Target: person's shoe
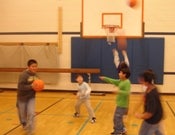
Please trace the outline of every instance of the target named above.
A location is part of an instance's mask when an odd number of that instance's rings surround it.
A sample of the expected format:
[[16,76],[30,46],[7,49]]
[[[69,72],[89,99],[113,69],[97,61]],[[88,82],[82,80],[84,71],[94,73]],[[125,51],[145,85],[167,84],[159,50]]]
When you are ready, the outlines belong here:
[[74,117],[80,117],[80,114],[76,112],[75,114],[74,112]]
[[26,122],[22,123],[22,126],[24,130],[28,130],[26,129],[28,128],[26,123],[24,123]]
[[34,133],[34,131],[29,131],[28,130],[27,135],[33,135]]
[[115,134],[115,133],[114,131],[109,134],[113,135]]
[[115,133],[114,131],[109,134],[113,135],[124,135],[121,133]]
[[94,116],[91,120],[91,122],[92,124],[96,122],[96,118]]
[[122,134],[126,134],[127,130],[124,126],[122,133],[121,131]]
[[126,135],[126,131],[127,131],[125,127],[121,133],[115,133],[115,131],[114,131],[109,134],[114,135]]

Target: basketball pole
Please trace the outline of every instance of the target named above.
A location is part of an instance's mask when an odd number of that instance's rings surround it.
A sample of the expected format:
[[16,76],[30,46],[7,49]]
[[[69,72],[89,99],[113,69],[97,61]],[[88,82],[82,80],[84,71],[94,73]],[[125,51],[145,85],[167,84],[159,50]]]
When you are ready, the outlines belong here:
[[58,48],[58,53],[61,54],[62,52],[62,7],[58,7],[58,44],[57,42],[58,46],[57,44]]

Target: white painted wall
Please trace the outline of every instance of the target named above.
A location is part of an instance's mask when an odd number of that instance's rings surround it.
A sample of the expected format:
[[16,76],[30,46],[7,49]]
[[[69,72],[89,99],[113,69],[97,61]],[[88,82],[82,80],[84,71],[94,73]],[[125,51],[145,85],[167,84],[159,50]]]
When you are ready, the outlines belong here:
[[[58,8],[60,5],[63,9],[63,32],[80,32],[81,12],[81,0],[19,0],[0,0],[0,32],[58,32]],[[175,32],[175,15],[174,11],[175,7],[175,0],[165,0],[167,1],[159,0],[145,0],[144,14],[145,28],[145,32]],[[174,39],[175,35],[146,35],[146,37],[165,37],[165,59],[164,72],[174,72],[175,66],[175,54],[174,52],[175,48],[175,44]],[[0,42],[57,42],[58,35],[0,35]],[[58,55],[58,68],[70,68],[71,64],[71,37],[80,35],[63,35],[63,44],[62,53]],[[46,86],[47,89],[65,90],[76,90],[76,84],[70,82],[70,74],[66,73],[57,74],[57,84],[47,85]],[[175,79],[175,75],[164,75],[164,84],[159,86],[161,92],[170,93],[175,93],[174,86]],[[108,91],[115,90],[116,88],[109,84],[91,84],[93,90]],[[11,83],[7,81],[7,83],[1,83],[0,87],[7,88],[16,88],[16,83]],[[132,85],[132,91],[135,92],[141,91],[139,85]],[[4,76],[0,76],[1,79],[4,79]],[[14,80],[16,77],[14,74]],[[3,59],[1,57],[1,62]]]

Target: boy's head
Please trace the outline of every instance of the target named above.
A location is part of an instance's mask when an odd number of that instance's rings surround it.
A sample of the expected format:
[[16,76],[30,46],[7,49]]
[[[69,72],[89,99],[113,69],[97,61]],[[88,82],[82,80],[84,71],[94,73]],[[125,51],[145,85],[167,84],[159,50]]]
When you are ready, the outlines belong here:
[[121,68],[119,72],[119,78],[122,79],[128,79],[129,78],[131,73],[130,72],[129,68]]
[[121,69],[124,68],[129,68],[127,64],[125,63],[127,62],[121,61],[118,67],[118,71],[119,73]]
[[78,83],[82,83],[84,79],[83,80],[83,75],[81,74],[77,74],[76,76],[76,80]]
[[154,83],[155,79],[155,75],[153,71],[150,69],[146,70],[144,72],[139,75],[139,83],[143,84],[148,83],[150,84]]
[[27,66],[28,66],[28,70],[33,73],[36,73],[37,72],[37,68],[38,64],[36,60],[34,59],[30,59],[29,61],[28,59]]

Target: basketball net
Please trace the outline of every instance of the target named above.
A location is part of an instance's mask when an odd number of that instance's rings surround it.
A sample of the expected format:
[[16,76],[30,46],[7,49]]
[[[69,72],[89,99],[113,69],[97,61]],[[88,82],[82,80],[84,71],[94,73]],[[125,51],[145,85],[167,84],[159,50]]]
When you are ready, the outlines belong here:
[[118,25],[106,25],[102,28],[104,28],[107,38],[108,45],[112,45],[110,44],[115,43],[115,37],[117,33]]

